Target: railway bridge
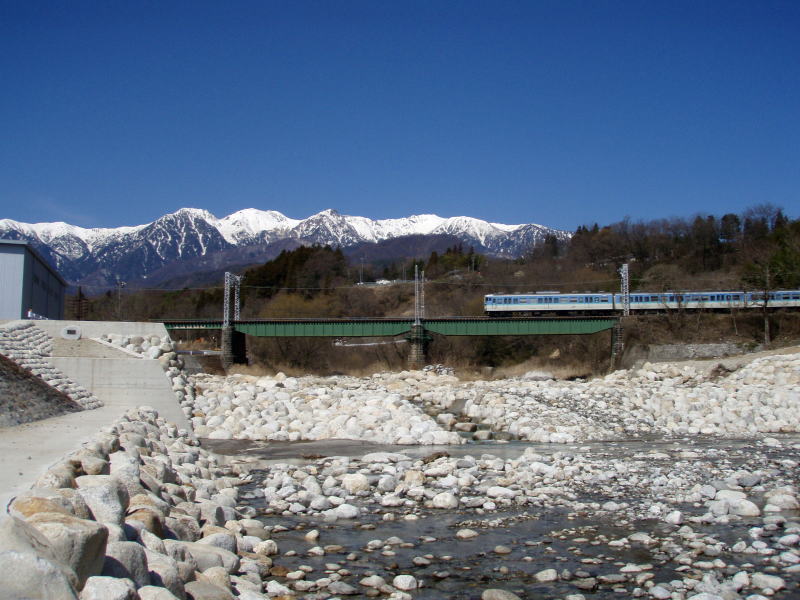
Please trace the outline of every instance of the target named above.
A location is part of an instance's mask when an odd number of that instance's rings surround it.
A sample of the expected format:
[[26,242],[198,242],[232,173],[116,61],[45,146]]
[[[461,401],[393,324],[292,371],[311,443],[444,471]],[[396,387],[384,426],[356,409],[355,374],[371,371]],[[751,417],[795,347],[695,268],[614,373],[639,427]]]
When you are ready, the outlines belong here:
[[619,348],[618,317],[507,318],[485,317],[443,317],[419,319],[389,318],[305,319],[217,320],[175,320],[163,321],[167,330],[222,330],[222,362],[226,369],[235,363],[246,362],[246,336],[273,337],[319,337],[342,338],[373,337],[393,337],[404,336],[411,345],[409,364],[413,367],[419,367],[425,364],[425,349],[431,333],[450,336],[506,336],[529,335],[590,335],[611,329],[611,356],[612,362]]

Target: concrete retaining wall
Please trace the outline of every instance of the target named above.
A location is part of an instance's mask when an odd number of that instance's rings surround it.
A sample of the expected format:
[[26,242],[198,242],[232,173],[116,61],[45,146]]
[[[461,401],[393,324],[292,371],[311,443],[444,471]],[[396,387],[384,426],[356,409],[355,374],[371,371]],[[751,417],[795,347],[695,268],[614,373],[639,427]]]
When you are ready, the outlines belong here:
[[181,409],[176,397],[159,361],[130,358],[111,359],[78,357],[54,357],[50,359],[56,367],[88,389],[108,406],[118,406],[120,414],[129,408],[141,405],[154,406],[164,418],[184,428],[189,428],[189,424]]

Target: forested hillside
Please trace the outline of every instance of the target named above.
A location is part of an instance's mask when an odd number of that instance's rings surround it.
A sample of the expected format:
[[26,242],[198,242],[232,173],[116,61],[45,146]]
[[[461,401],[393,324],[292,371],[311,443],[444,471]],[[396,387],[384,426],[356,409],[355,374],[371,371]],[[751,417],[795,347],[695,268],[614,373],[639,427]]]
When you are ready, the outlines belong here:
[[[488,293],[544,290],[579,291],[618,291],[619,283],[618,268],[626,261],[630,266],[633,290],[800,289],[800,220],[787,218],[781,209],[764,204],[740,214],[708,215],[644,222],[624,221],[604,226],[596,224],[580,225],[568,242],[549,237],[522,258],[513,261],[489,259],[460,244],[417,258],[350,263],[339,248],[312,246],[283,251],[277,258],[244,270],[241,290],[242,318],[407,316],[413,314],[413,268],[426,272],[425,300],[427,316],[462,316],[482,314],[482,297]],[[81,318],[138,320],[184,318],[222,318],[222,283],[217,288],[125,291],[115,290],[69,303]],[[433,355],[445,362],[455,357],[476,364],[501,364],[520,360],[533,352],[554,352],[552,340],[487,340],[438,340],[432,348]],[[253,346],[263,360],[280,355],[283,361],[300,369],[321,365],[335,369],[335,361],[329,360],[330,349],[308,340],[262,340]],[[744,314],[734,323],[724,319],[721,326],[705,327],[714,336],[759,341],[759,321]],[[394,363],[401,359],[404,349],[394,346],[370,350],[373,361]],[[775,336],[794,336],[794,326],[778,323],[773,327]],[[679,337],[681,327],[665,322],[661,336]],[[339,355],[355,352],[339,348]]]

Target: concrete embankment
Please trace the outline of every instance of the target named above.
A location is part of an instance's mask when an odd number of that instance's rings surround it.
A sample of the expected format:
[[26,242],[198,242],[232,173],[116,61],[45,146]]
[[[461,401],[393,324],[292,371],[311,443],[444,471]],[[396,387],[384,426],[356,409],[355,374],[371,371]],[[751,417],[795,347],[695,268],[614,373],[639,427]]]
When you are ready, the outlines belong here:
[[[5,507],[12,498],[30,487],[45,470],[99,431],[115,422],[128,410],[143,405],[152,406],[167,420],[182,428],[190,427],[181,409],[160,361],[138,357],[89,339],[113,332],[130,335],[166,337],[166,331],[161,323],[81,322],[61,321],[33,321],[34,326],[45,331],[55,340],[49,361],[70,378],[79,383],[104,403],[102,407],[30,422],[25,424],[0,430],[0,505]],[[82,338],[62,344],[61,333],[65,328],[78,329]]]

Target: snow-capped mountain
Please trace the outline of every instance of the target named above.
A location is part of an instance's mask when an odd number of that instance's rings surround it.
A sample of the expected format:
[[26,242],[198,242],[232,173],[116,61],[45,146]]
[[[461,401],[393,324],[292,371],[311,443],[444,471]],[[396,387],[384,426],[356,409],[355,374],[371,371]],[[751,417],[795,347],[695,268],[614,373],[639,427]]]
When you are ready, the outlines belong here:
[[27,240],[55,265],[66,279],[74,283],[108,285],[120,280],[131,282],[146,280],[148,276],[173,264],[182,263],[184,273],[188,264],[205,264],[200,258],[223,253],[227,261],[235,258],[239,249],[247,249],[246,256],[251,259],[256,249],[263,247],[267,257],[269,246],[324,244],[347,247],[368,242],[375,243],[411,235],[445,235],[455,237],[480,252],[509,257],[520,256],[550,234],[565,240],[570,233],[535,224],[505,225],[467,217],[444,218],[434,215],[418,215],[397,219],[374,220],[364,217],[342,215],[331,208],[301,220],[292,219],[276,211],[245,209],[220,219],[203,209],[184,208],[144,225],[114,228],[83,228],[61,222],[28,224],[6,219],[0,220],[0,238]]

